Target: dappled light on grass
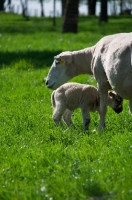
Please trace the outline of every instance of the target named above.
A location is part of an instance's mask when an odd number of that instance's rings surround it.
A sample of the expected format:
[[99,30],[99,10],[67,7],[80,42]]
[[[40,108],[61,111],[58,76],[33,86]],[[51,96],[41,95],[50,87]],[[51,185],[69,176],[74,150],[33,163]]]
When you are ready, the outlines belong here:
[[28,70],[28,71],[32,69],[33,69],[33,65],[30,60],[20,59],[21,60],[17,60],[19,61],[17,62],[12,63],[12,68],[16,70]]

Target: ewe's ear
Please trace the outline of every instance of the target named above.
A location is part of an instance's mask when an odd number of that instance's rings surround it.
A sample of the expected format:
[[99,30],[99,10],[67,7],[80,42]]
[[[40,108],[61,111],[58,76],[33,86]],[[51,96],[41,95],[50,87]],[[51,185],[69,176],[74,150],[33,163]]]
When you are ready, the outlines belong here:
[[60,57],[60,60],[61,64],[65,64],[66,60],[64,59],[66,58]]
[[72,61],[72,53],[70,52],[66,52],[65,54],[60,57],[64,59],[66,63],[70,64]]
[[54,57],[54,59],[61,63],[62,64],[68,63],[68,64],[72,62],[72,56],[71,52],[64,52]]
[[115,93],[111,92],[109,92],[109,96],[113,98],[115,97]]
[[64,58],[60,56],[58,57],[59,56],[55,56],[54,59],[55,60],[59,63],[64,64],[66,63],[64,62],[66,62]]

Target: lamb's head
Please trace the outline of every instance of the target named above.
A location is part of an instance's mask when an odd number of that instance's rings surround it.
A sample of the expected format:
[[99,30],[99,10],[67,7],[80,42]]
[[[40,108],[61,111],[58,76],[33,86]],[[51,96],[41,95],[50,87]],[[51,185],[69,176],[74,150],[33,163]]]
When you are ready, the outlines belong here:
[[70,65],[72,61],[72,53],[68,51],[64,52],[62,52],[62,53],[54,57],[54,60],[47,77],[45,78],[46,82],[46,86],[51,89],[54,90],[60,86],[61,85],[68,81],[71,78],[70,75],[67,73],[69,69],[70,72]]
[[114,92],[108,92],[108,105],[117,113],[118,113],[122,112],[123,108],[123,98],[119,96],[119,95]]

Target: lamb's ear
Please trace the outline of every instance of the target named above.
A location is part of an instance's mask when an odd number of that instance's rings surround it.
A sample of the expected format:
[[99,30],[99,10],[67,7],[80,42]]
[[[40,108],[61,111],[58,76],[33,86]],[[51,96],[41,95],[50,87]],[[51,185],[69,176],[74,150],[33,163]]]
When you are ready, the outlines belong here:
[[115,93],[111,92],[109,92],[109,96],[113,98],[115,97]]

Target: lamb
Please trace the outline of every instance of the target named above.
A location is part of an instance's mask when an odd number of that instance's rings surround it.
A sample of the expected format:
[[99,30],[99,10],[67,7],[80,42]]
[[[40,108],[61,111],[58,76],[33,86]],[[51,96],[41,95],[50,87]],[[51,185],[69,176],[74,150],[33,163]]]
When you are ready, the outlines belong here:
[[[51,98],[52,106],[54,109],[53,115],[52,117],[55,123],[58,124],[62,121],[61,120],[62,116],[64,120],[67,125],[68,126],[69,126],[73,123],[71,117],[75,109],[80,108],[82,112],[83,121],[84,129],[87,130],[90,122],[90,112],[93,112],[98,111],[99,115],[100,113],[100,108],[99,104],[100,100],[98,91],[96,87],[90,85],[74,83],[65,83],[57,89],[52,92]],[[110,92],[108,94],[108,106],[110,106],[115,112],[120,113],[122,110],[122,98],[118,95],[114,93]]]
[[91,47],[76,51],[70,52],[63,52],[58,55],[54,57],[54,61],[46,79],[46,83],[47,87],[54,90],[55,89],[72,78],[80,74],[93,74],[98,84],[98,88],[100,97],[100,120],[98,129],[99,131],[104,127],[105,123],[105,117],[107,109],[107,99],[108,89],[112,89],[119,95],[123,98],[129,100],[129,107],[132,114],[132,32],[130,33],[121,33],[103,37],[98,43]]

